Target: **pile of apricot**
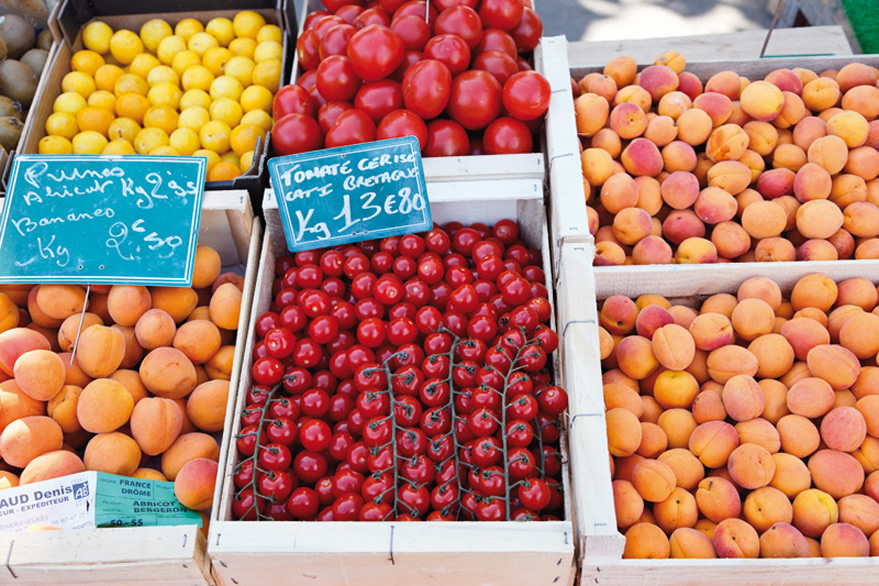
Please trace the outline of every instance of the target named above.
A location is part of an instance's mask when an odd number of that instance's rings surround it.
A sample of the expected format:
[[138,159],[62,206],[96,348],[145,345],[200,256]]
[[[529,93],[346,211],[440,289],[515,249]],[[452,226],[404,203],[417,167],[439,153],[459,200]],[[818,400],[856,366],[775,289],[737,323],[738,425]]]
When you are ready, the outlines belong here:
[[704,82],[684,68],[687,60],[676,52],[665,52],[639,73],[631,57],[616,57],[601,72],[590,73],[577,82],[575,105],[590,231],[596,239],[595,265],[817,260],[879,258],[879,94],[877,69],[861,63],[850,63],[838,70],[776,69],[760,80],[750,80],[732,71],[718,72]]
[[800,279],[786,297],[774,281],[759,276],[745,280],[736,293],[707,296],[697,309],[654,295],[607,297],[599,314],[604,397],[617,526],[626,535],[625,558],[865,556],[879,554],[879,313],[877,287],[864,277],[837,282],[817,272]]
[[223,430],[242,295],[243,279],[233,273],[221,273],[221,258],[213,248],[198,246],[192,287],[92,286],[88,296],[84,287],[70,284],[8,285],[0,288],[0,490],[89,470],[145,479],[175,481],[175,492],[182,504],[198,510],[211,507],[220,449],[213,434]]

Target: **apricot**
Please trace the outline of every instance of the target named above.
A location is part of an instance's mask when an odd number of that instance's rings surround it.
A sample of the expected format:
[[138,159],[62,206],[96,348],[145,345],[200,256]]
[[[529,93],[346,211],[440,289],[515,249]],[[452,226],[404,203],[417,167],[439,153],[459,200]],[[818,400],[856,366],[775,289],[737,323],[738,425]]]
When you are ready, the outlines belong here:
[[207,432],[217,432],[223,430],[229,390],[229,382],[224,380],[213,380],[198,385],[188,397],[186,407],[186,415],[199,430]]
[[712,263],[718,261],[718,256],[717,249],[711,241],[704,238],[696,237],[692,237],[684,240],[680,244],[675,252],[674,261],[679,264],[695,264]]
[[586,148],[581,154],[581,166],[584,177],[590,186],[600,186],[612,176],[613,172],[613,159],[609,153],[602,148]]
[[862,238],[871,238],[879,235],[879,207],[869,202],[864,201],[862,202],[853,202],[844,208],[844,219],[843,226],[848,232],[857,237]]
[[663,147],[674,141],[678,134],[678,130],[674,120],[668,116],[656,116],[652,118],[648,117],[648,121],[647,126],[643,134],[644,138],[648,139],[659,147]]
[[734,376],[741,374],[754,376],[759,368],[759,364],[756,357],[743,347],[734,345],[725,345],[711,351],[706,362],[711,378],[719,383],[724,384]]
[[623,530],[638,522],[644,510],[644,502],[632,483],[626,480],[613,480],[612,485],[616,520],[618,529]]
[[25,328],[16,327],[0,333],[0,370],[10,376],[14,376],[14,366],[19,357],[28,352],[35,350],[50,350],[51,346],[47,338],[38,332]]
[[[844,211],[850,205],[856,203],[866,203],[873,206],[872,203],[866,202],[867,196],[867,189],[865,180],[857,175],[847,174],[839,174],[833,178],[829,200],[835,204]],[[860,231],[864,232],[865,236],[871,236],[868,231],[872,228],[871,223],[874,218],[871,214],[859,222],[850,224],[855,227]],[[862,211],[866,214],[870,214],[870,208],[863,208]],[[855,236],[859,236],[849,228],[845,228]]]
[[63,441],[63,433],[59,425],[52,418],[42,415],[35,415],[20,418],[8,423],[0,434],[0,455],[7,464],[19,468],[24,468],[37,457],[43,454],[61,449]]
[[859,494],[854,494],[842,498],[837,502],[839,513],[839,521],[853,525],[867,535],[871,535],[879,530],[879,504],[871,496]]
[[836,344],[822,344],[811,349],[807,356],[807,363],[810,371],[813,375],[826,381],[834,389],[845,389],[851,387],[856,381],[860,372],[860,364],[857,358],[851,351],[844,347]]
[[690,408],[699,392],[699,385],[695,378],[688,372],[667,370],[660,374],[655,381],[653,392],[654,397],[664,409],[679,408]]
[[147,354],[140,366],[139,373],[144,386],[155,395],[167,398],[182,398],[189,394],[196,386],[196,373],[192,362],[179,349],[166,347],[160,347]]
[[651,65],[646,67],[640,72],[639,85],[649,92],[654,102],[658,102],[663,96],[670,92],[674,91],[678,88],[679,80],[676,71],[665,65]]
[[174,320],[170,314],[161,309],[152,308],[147,311],[140,317],[135,325],[135,336],[139,345],[146,350],[151,350],[161,346],[170,346],[173,340],[177,329]]
[[690,436],[688,444],[690,450],[707,468],[717,468],[725,465],[730,455],[739,444],[739,439],[734,427],[723,421],[708,421],[697,426]]
[[855,407],[860,413],[864,419],[867,433],[871,436],[875,437],[879,437],[879,395],[864,395],[857,399]]
[[79,313],[73,314],[63,321],[59,329],[57,338],[59,348],[64,351],[71,351],[77,338],[77,334],[82,331],[93,325],[104,325],[101,317],[94,313],[86,312],[85,314]]
[[702,464],[689,450],[681,448],[674,448],[666,451],[659,455],[657,459],[671,468],[675,476],[676,484],[679,487],[689,491],[695,490],[699,483],[705,476],[704,468]]
[[99,325],[94,325],[81,332],[76,354],[76,361],[83,372],[92,378],[99,378],[108,376],[120,366],[125,355],[126,346],[124,333],[117,328]]
[[637,205],[638,201],[638,187],[634,179],[624,172],[610,176],[601,187],[600,195],[601,203],[608,212],[615,214],[624,209]]
[[821,555],[826,558],[841,557],[861,557],[870,555],[870,545],[867,538],[860,529],[848,523],[841,522],[829,525],[821,535]]
[[627,172],[633,176],[649,176],[654,177],[662,171],[664,162],[659,150],[655,144],[644,138],[640,137],[631,141],[623,150],[620,156],[620,161]]
[[15,362],[13,372],[15,380],[20,390],[32,398],[41,401],[48,401],[58,393],[64,385],[66,377],[66,369],[64,363],[58,355],[48,350],[39,349],[23,353]]
[[797,123],[792,132],[792,142],[807,152],[810,146],[816,139],[827,135],[826,128],[826,124],[821,118],[814,116],[806,116]]
[[610,241],[596,241],[594,255],[594,262],[595,266],[620,266],[626,263],[626,253],[620,245]]
[[738,446],[729,456],[727,466],[730,476],[737,486],[747,489],[754,489],[767,486],[773,478],[775,471],[775,462],[768,451],[758,444],[746,443]]
[[[692,322],[697,316],[696,312],[691,308],[680,305],[674,305],[669,308],[669,311],[677,324],[688,328]],[[699,352],[697,348],[697,357]]]
[[769,486],[765,486],[753,491],[746,498],[743,506],[744,518],[760,533],[767,531],[773,526],[778,523],[788,524],[792,521],[793,513],[791,502],[785,494],[777,489]]
[[789,389],[787,399],[787,406],[791,413],[805,417],[812,418],[820,417],[830,411],[833,406],[835,398],[832,387],[824,378],[814,377],[806,377],[793,384]]
[[751,237],[741,225],[733,221],[725,221],[715,225],[711,235],[711,240],[717,250],[720,257],[730,259],[738,257],[748,252],[751,246]]
[[175,323],[180,323],[186,320],[187,318],[198,305],[198,295],[193,289],[184,287],[151,287],[150,292],[153,309],[154,308],[163,310],[171,316]]
[[699,393],[692,402],[692,410],[694,417],[699,424],[709,421],[723,421],[727,416],[720,393],[711,389],[706,389]]
[[707,92],[699,95],[693,99],[693,107],[703,110],[710,116],[713,126],[717,127],[728,121],[733,111],[733,105],[731,100],[725,95],[714,92]]
[[793,498],[798,494],[811,486],[811,474],[806,465],[798,456],[784,452],[779,452],[771,455],[776,465],[776,471],[769,485],[770,486],[779,490],[789,498]]
[[626,540],[623,555],[623,559],[667,559],[670,555],[670,547],[668,539],[663,531],[656,524],[641,522],[630,527],[625,534]]
[[608,118],[609,110],[609,105],[607,100],[603,97],[593,93],[585,93],[576,98],[574,102],[576,117],[577,133],[583,136],[591,136],[604,127]]
[[692,238],[700,238],[705,235],[706,230],[704,224],[692,210],[686,209],[684,210],[672,210],[666,217],[662,224],[662,234],[668,241],[674,244],[681,244],[686,240]]
[[698,425],[690,410],[678,408],[674,408],[665,411],[658,415],[656,422],[663,430],[666,434],[669,448],[684,448],[688,446],[690,441],[691,435]]
[[828,135],[838,136],[843,139],[849,149],[853,149],[862,146],[866,141],[869,130],[868,122],[864,116],[857,112],[852,110],[844,110],[830,117],[826,122],[826,127]]
[[853,62],[842,67],[837,74],[836,78],[842,91],[845,92],[856,86],[863,85],[875,85],[877,81],[877,73],[875,69],[862,63]]
[[695,498],[692,494],[683,488],[676,487],[664,501],[656,502],[653,507],[653,513],[659,526],[668,534],[679,528],[693,528],[698,518],[698,509]]
[[757,377],[775,378],[784,375],[791,368],[795,357],[793,349],[786,339],[780,334],[774,332],[758,336],[748,346],[748,350],[758,359],[758,366]]
[[755,418],[750,420],[738,422],[735,426],[741,444],[754,444],[759,445],[765,449],[771,454],[778,452],[781,446],[780,436],[774,425],[765,419],[761,418]]
[[625,245],[634,245],[650,234],[652,227],[652,220],[650,215],[645,211],[636,207],[625,208],[616,214],[613,220],[612,227],[614,235],[619,243]]
[[218,463],[214,460],[203,458],[197,458],[187,462],[183,465],[174,481],[174,491],[177,498],[183,505],[191,509],[198,510],[210,509],[212,506],[218,468]]
[[77,454],[64,450],[59,450],[45,453],[32,459],[23,470],[20,477],[20,486],[69,475],[85,471],[84,463]]
[[790,344],[794,351],[794,356],[799,360],[806,360],[809,351],[816,346],[830,343],[830,335],[826,328],[813,319],[801,317],[795,317],[783,325],[781,329],[781,334]]
[[142,451],[149,455],[157,455],[168,449],[174,442],[180,434],[183,423],[183,415],[179,407],[173,400],[157,397],[151,397],[141,401],[135,406],[131,416],[131,429],[132,435]]
[[665,308],[659,305],[651,305],[644,306],[638,313],[635,323],[635,329],[637,334],[652,340],[655,331],[659,328],[665,325],[674,323],[674,319],[669,311]]
[[836,501],[828,494],[816,488],[803,490],[793,499],[793,525],[807,537],[819,537],[827,527],[838,521],[838,507]]
[[799,279],[792,290],[790,299],[793,307],[797,310],[807,307],[814,307],[824,312],[828,312],[836,300],[838,289],[836,283],[825,275],[818,273],[811,273]]
[[216,250],[208,246],[197,245],[195,259],[193,269],[192,288],[209,287],[220,275],[222,267],[222,262],[220,257]]
[[855,250],[854,258],[858,259],[874,259],[879,258],[879,238],[868,238],[870,239],[865,239],[860,242]]
[[116,381],[106,378],[98,378],[91,382],[82,390],[77,403],[77,417],[81,426],[87,431],[94,433],[105,433],[113,431],[127,423],[134,407],[134,402],[133,398],[126,388]]
[[762,390],[752,376],[741,374],[730,377],[724,385],[721,396],[725,410],[729,417],[737,421],[744,421],[759,417],[763,410],[765,402]]
[[830,449],[823,449],[814,453],[809,459],[808,466],[812,476],[813,485],[836,499],[853,494],[861,488],[864,482],[865,476],[863,468],[853,456],[844,452]]
[[730,71],[723,71],[715,74],[705,83],[705,92],[713,92],[720,93],[726,96],[731,100],[738,100],[741,90],[741,79],[737,73]]
[[725,315],[713,312],[703,313],[695,318],[689,327],[689,331],[694,341],[695,347],[701,350],[711,351],[731,343],[734,341],[734,332],[733,327],[730,321]]
[[86,303],[85,289],[77,285],[53,284],[44,284],[37,288],[35,301],[41,312],[51,319],[62,320],[76,313],[85,311]]
[[776,118],[771,122],[777,127],[783,129],[787,129],[797,124],[808,113],[804,103],[800,96],[793,92],[787,91],[783,91],[784,101],[781,110]]
[[619,87],[629,85],[634,79],[637,72],[636,60],[629,56],[617,56],[610,60],[605,66],[603,70],[604,75],[611,77]]
[[713,544],[719,558],[757,558],[759,554],[759,537],[755,529],[744,520],[733,518],[728,518],[719,522],[714,532]]
[[219,460],[219,447],[214,439],[210,435],[199,432],[180,434],[174,442],[161,456],[161,465],[162,473],[170,480],[174,480],[181,469],[188,461],[200,458],[204,458],[215,461]]
[[787,219],[785,211],[781,206],[771,201],[759,201],[751,204],[743,211],[741,219],[743,227],[751,237],[760,239],[778,236],[784,231]]
[[19,479],[18,475],[6,470],[0,470],[0,490],[4,490],[9,488],[13,488],[19,486]]
[[641,422],[642,432],[642,441],[636,453],[646,458],[654,458],[666,450],[668,441],[666,434],[657,424],[649,422]]
[[141,451],[134,439],[123,433],[116,431],[107,433],[99,433],[92,438],[86,446],[83,460],[86,470],[92,470],[125,476],[130,476],[138,467],[141,461]]
[[735,160],[739,159],[748,147],[749,142],[749,138],[747,134],[741,127],[736,124],[725,124],[712,131],[706,144],[706,153],[709,160],[713,162],[728,160]]
[[677,140],[694,147],[705,143],[711,135],[714,128],[713,122],[711,116],[703,110],[696,108],[691,108],[680,115],[676,120],[677,126]]
[[709,186],[701,191],[693,205],[694,210],[699,218],[708,224],[712,225],[731,220],[736,215],[737,207],[737,203],[734,197],[723,188]]
[[[871,181],[879,175],[879,152],[871,145],[866,145],[851,150],[844,168],[847,174],[851,174],[865,181]],[[864,188],[868,188],[865,184]]]
[[629,140],[642,135],[646,130],[648,123],[646,113],[637,104],[630,102],[624,102],[615,106],[610,114],[609,120],[610,128],[622,139]]
[[79,397],[82,391],[81,387],[70,385],[64,385],[60,391],[48,402],[46,413],[58,423],[64,433],[69,434],[76,433],[82,431],[82,427],[79,423],[76,413]]
[[686,527],[679,527],[672,532],[669,538],[670,548],[670,558],[712,559],[717,557],[711,539],[697,529]]
[[776,522],[760,536],[760,558],[797,558],[809,556],[809,545],[806,539],[800,531],[788,522]]
[[640,445],[642,437],[642,429],[637,416],[629,410],[617,407],[609,409],[605,415],[607,430],[607,439],[611,455],[618,457],[625,457],[634,454]]
[[848,146],[844,140],[838,136],[832,135],[828,135],[815,138],[808,147],[807,152],[808,161],[819,165],[833,175],[841,171],[844,167],[848,159]]
[[731,322],[737,334],[743,339],[748,341],[773,331],[775,320],[775,313],[771,306],[763,300],[755,298],[748,298],[738,303],[731,315]]
[[802,91],[802,99],[806,107],[813,111],[821,111],[834,106],[838,103],[841,93],[839,85],[835,80],[825,77],[820,77],[805,84]]

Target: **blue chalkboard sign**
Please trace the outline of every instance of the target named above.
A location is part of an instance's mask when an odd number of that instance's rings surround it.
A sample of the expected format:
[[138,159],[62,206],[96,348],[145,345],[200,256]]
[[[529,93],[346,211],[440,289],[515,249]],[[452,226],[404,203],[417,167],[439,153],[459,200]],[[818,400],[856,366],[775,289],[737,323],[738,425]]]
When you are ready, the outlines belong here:
[[427,230],[432,227],[432,223],[418,141],[415,137],[404,137],[273,158],[267,163],[289,249],[293,252]]
[[187,286],[191,284],[207,159],[192,157],[131,156],[18,155],[14,158],[0,222],[0,283],[67,283]]

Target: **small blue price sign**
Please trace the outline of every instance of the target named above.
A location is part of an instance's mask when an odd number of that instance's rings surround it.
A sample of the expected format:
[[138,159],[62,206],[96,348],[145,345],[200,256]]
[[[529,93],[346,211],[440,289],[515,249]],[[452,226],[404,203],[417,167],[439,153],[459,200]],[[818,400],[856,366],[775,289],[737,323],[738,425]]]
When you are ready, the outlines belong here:
[[404,137],[279,157],[269,160],[268,165],[288,246],[293,252],[427,230],[433,227],[418,142],[415,137]]
[[133,156],[18,155],[14,158],[0,222],[0,283],[69,283],[186,286],[191,285],[207,159],[192,157]]

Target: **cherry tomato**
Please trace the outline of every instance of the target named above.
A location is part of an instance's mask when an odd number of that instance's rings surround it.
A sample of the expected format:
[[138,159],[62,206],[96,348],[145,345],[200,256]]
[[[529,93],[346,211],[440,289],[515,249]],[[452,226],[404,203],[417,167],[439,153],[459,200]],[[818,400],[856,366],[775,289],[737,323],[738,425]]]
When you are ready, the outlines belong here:
[[295,443],[299,432],[299,429],[291,418],[283,417],[279,417],[267,422],[266,425],[266,435],[271,442],[281,444],[290,447]]
[[353,24],[354,20],[364,11],[364,7],[356,4],[347,4],[340,7],[335,11],[335,15],[343,19],[346,23]]
[[447,66],[452,76],[456,76],[466,70],[470,62],[471,52],[467,42],[457,34],[440,34],[430,39],[424,47],[424,59],[435,59],[441,62]]
[[541,410],[549,415],[553,416],[558,415],[566,409],[568,402],[568,397],[565,390],[557,386],[550,386],[545,388],[536,396]]
[[298,482],[293,478],[287,470],[273,469],[275,470],[269,470],[265,473],[260,473],[258,484],[260,494],[267,496],[274,502],[285,502],[294,490],[298,486]]
[[295,475],[304,483],[313,484],[325,475],[328,467],[327,460],[322,454],[308,451],[301,451],[296,454],[293,463],[293,470]]
[[260,451],[257,455],[257,463],[259,468],[273,470],[283,470],[290,467],[292,456],[288,447],[282,444],[270,443],[260,447]]
[[391,441],[392,433],[392,424],[385,415],[384,417],[375,417],[367,421],[363,428],[363,440],[367,447],[381,446]]
[[483,521],[501,521],[505,519],[506,513],[506,507],[504,499],[494,497],[484,498],[477,503],[475,512],[478,520]]
[[407,511],[414,517],[424,516],[428,511],[430,504],[430,494],[426,487],[422,486],[418,486],[411,483],[406,483],[398,489],[398,498],[402,506],[402,510]]
[[362,497],[358,494],[350,493],[346,493],[337,498],[332,505],[332,513],[334,521],[354,521],[358,520],[361,509],[364,503]]
[[379,25],[368,25],[357,32],[348,43],[347,54],[354,72],[361,79],[368,82],[382,79],[393,73],[403,60],[405,48],[402,40],[399,35],[390,28]]
[[272,357],[264,357],[256,360],[252,367],[252,376],[254,381],[259,384],[272,386],[280,382],[284,372],[284,368],[280,361]]
[[458,35],[463,38],[471,50],[475,49],[481,40],[483,32],[483,23],[478,13],[468,6],[459,5],[445,9],[439,14],[434,22],[434,34],[439,35],[450,33]]
[[353,470],[339,470],[333,475],[332,482],[332,495],[337,498],[346,493],[355,493],[359,494],[365,479],[363,475]]
[[[338,118],[341,113],[354,107],[349,102],[333,101],[328,101],[320,107],[317,117],[321,131],[326,134]],[[328,274],[326,270],[324,267],[324,272]],[[340,276],[341,272],[339,275],[332,276]]]
[[364,84],[357,93],[354,100],[355,107],[367,113],[377,125],[388,113],[403,108],[403,97],[400,83],[389,79]]
[[358,521],[369,522],[377,522],[386,521],[393,512],[391,506],[386,503],[382,503],[366,502],[361,508],[358,517]]
[[252,488],[246,488],[236,494],[232,501],[231,505],[232,511],[236,518],[243,520],[256,520],[259,513],[262,513],[265,508],[266,503],[265,499],[255,497],[254,492]]
[[289,329],[281,327],[276,327],[266,333],[265,340],[265,346],[269,356],[278,359],[282,359],[286,358],[292,354],[294,350],[296,342],[295,336]]
[[549,504],[551,496],[549,487],[545,481],[539,478],[527,478],[518,488],[518,497],[523,506],[530,510],[538,512],[543,509]]
[[367,113],[357,109],[351,109],[341,113],[327,133],[325,139],[326,148],[371,142],[375,139],[375,124]]
[[301,394],[299,405],[303,414],[311,417],[320,418],[324,417],[329,410],[329,395],[322,389],[316,387],[308,390]]
[[405,73],[402,82],[403,97],[406,108],[427,120],[437,117],[448,105],[451,92],[452,76],[447,66],[438,60],[432,59],[424,59],[412,65]]
[[331,436],[331,431],[327,423],[320,419],[311,419],[301,425],[299,435],[300,442],[303,448],[315,452],[321,452],[329,447]]
[[320,504],[317,496],[313,489],[306,487],[300,487],[294,490],[287,501],[287,511],[295,518],[301,520],[311,520],[315,518],[318,512]]
[[272,144],[276,152],[281,155],[287,155],[315,150],[323,148],[323,134],[320,127],[312,117],[298,113],[291,113],[276,121],[272,129]]
[[485,468],[496,464],[501,461],[503,452],[502,444],[493,436],[485,436],[478,439],[473,445],[471,451],[471,456],[474,463],[481,468]]
[[507,457],[509,474],[511,480],[519,480],[530,477],[536,474],[535,461],[533,454],[525,448],[512,448],[509,452]]

